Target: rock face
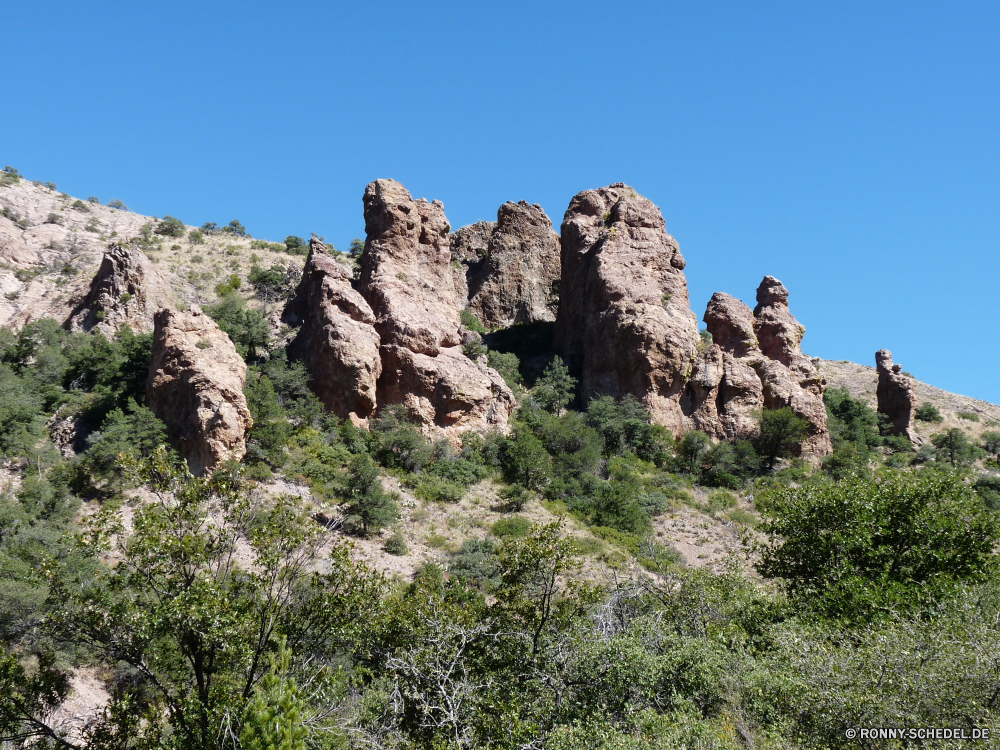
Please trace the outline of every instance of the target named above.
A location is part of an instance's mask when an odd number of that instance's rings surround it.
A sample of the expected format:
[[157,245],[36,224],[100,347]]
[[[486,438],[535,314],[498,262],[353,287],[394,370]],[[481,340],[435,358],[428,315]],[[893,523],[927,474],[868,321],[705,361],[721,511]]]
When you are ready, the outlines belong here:
[[452,240],[452,257],[465,268],[468,308],[488,329],[505,328],[516,324],[555,320],[558,304],[558,291],[560,276],[560,251],[559,236],[552,228],[551,221],[539,204],[507,202],[499,208],[497,223],[481,222],[458,231]]
[[915,428],[915,416],[918,404],[913,381],[901,373],[901,366],[893,363],[891,351],[883,349],[875,353],[878,376],[877,395],[877,411],[887,416],[891,424],[890,434],[906,436],[914,445],[920,445],[922,441],[917,434]]
[[572,198],[561,227],[561,277],[559,307],[553,338],[572,372],[580,378],[580,391],[584,402],[596,394],[633,395],[648,407],[655,421],[679,432],[684,423],[680,400],[692,372],[699,341],[696,318],[691,313],[682,256],[675,240],[668,234],[659,209],[628,186],[618,183],[605,188],[583,192]]
[[713,343],[698,359],[681,402],[688,427],[701,430],[718,439],[751,439],[759,429],[755,412],[761,409],[775,410],[787,407],[809,423],[808,435],[801,448],[801,456],[815,460],[832,452],[823,400],[824,382],[810,359],[801,352],[800,343],[805,330],[789,312],[787,289],[770,275],[762,281],[757,293],[757,307],[752,311],[744,303],[724,293],[716,293],[709,302],[704,319]]
[[460,303],[467,306],[469,297],[468,278],[480,276],[489,255],[489,241],[497,225],[496,222],[481,221],[461,228],[451,234],[450,242],[452,263],[456,290]]
[[197,310],[186,312],[163,309],[156,313],[152,357],[146,388],[146,404],[166,425],[172,442],[193,473],[199,475],[209,472],[226,459],[241,459],[245,453],[245,437],[253,424],[243,391],[246,379],[246,366],[229,338],[209,316]]
[[376,408],[376,385],[382,370],[379,335],[375,329],[375,317],[368,303],[351,285],[351,272],[327,253],[322,242],[314,238],[310,244],[310,251],[296,295],[287,307],[283,319],[293,325],[301,322],[302,326],[289,348],[289,355],[303,361],[312,378],[313,389],[326,407],[341,418],[366,419]]
[[70,315],[67,324],[70,328],[88,330],[95,328],[111,336],[127,323],[135,332],[144,332],[153,329],[153,318],[156,310],[175,306],[167,282],[136,245],[113,243],[108,248],[98,271],[92,281],[87,295],[79,302]]
[[439,201],[414,200],[404,187],[393,180],[377,180],[367,186],[363,199],[367,238],[362,262],[360,288],[374,315],[374,327],[379,336],[382,373],[377,386],[378,405],[400,403],[428,429],[438,428],[453,434],[469,429],[496,425],[503,428],[515,403],[513,395],[498,373],[465,357],[461,349],[460,303],[451,266],[450,226]]

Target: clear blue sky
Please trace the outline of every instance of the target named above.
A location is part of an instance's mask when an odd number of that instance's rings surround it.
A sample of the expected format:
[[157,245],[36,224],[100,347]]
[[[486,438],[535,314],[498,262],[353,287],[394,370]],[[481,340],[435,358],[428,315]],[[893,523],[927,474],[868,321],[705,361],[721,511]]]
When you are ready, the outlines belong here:
[[79,197],[121,198],[137,212],[178,216],[191,225],[240,218],[253,235],[273,239],[316,232],[342,248],[363,232],[361,192],[375,177],[395,177],[417,196],[443,200],[453,227],[493,217],[502,201],[524,199],[542,204],[557,226],[572,194],[622,180],[658,204],[687,258],[693,308],[700,318],[713,291],[727,291],[751,303],[762,275],[774,274],[790,288],[793,311],[808,329],[804,347],[809,354],[872,364],[876,348],[890,348],[904,368],[940,387],[1000,403],[1000,337],[996,323],[1000,238],[1000,3],[644,3],[222,2],[34,2],[4,3],[0,161]]

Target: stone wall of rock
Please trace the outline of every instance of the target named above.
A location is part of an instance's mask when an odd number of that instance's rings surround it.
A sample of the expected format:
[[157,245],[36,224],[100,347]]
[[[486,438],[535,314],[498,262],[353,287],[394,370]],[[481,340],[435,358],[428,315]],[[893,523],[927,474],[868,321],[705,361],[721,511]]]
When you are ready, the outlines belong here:
[[464,289],[459,288],[460,297],[467,300],[468,309],[489,329],[504,328],[517,324],[555,320],[558,304],[558,288],[560,277],[560,249],[559,236],[552,228],[551,221],[539,204],[506,202],[499,208],[497,222],[480,222],[460,230],[452,236],[452,257],[464,270]]
[[155,315],[152,357],[146,389],[146,405],[166,424],[171,441],[182,458],[187,460],[190,471],[197,475],[206,474],[228,459],[241,459],[245,453],[245,438],[253,424],[243,391],[246,379],[246,365],[229,338],[208,315],[196,309],[189,312],[161,309]]
[[380,338],[375,328],[375,317],[366,300],[351,285],[352,272],[328,254],[321,240],[313,239],[300,283],[295,297],[285,309],[283,320],[292,325],[302,325],[289,347],[289,356],[303,361],[312,378],[312,387],[326,408],[341,417],[360,421],[370,416],[376,407],[376,385],[382,370],[380,354]]
[[174,303],[168,284],[160,272],[146,257],[137,245],[125,243],[113,243],[108,246],[98,271],[91,283],[87,294],[74,308],[66,322],[70,328],[87,330],[96,329],[110,336],[127,324],[137,333],[152,330],[155,311],[167,307],[173,307]]
[[801,456],[815,460],[832,452],[823,397],[824,382],[809,357],[801,354],[800,343],[805,330],[792,315],[787,305],[788,291],[778,280],[768,276],[762,282],[757,293],[758,306],[753,310],[728,294],[716,293],[709,302],[704,318],[713,343],[697,360],[682,399],[682,407],[687,427],[701,430],[719,440],[752,439],[758,430],[757,412],[762,409],[774,410],[787,407],[809,423],[808,435],[801,448]]
[[684,272],[685,262],[674,238],[668,234],[659,209],[628,186],[618,183],[605,188],[581,192],[571,200],[561,227],[561,276],[559,309],[554,331],[555,345],[580,383],[581,396],[585,401],[597,394],[634,395],[648,407],[655,421],[679,432],[685,421],[679,402],[692,372],[699,341],[697,322],[691,311]]
[[401,404],[429,430],[441,430],[453,435],[461,431],[492,426],[505,427],[514,405],[514,396],[497,372],[466,358],[461,349],[463,331],[459,314],[461,302],[456,287],[451,261],[450,227],[440,201],[415,200],[403,186],[393,180],[377,180],[367,186],[364,197],[364,212],[367,236],[358,287],[374,314],[374,327],[380,338],[382,372],[377,385],[377,405]]
[[878,381],[876,393],[878,412],[887,416],[890,425],[889,434],[906,436],[913,445],[920,445],[923,441],[917,434],[915,428],[915,417],[918,404],[912,379],[902,374],[900,365],[893,363],[891,351],[883,349],[875,353]]

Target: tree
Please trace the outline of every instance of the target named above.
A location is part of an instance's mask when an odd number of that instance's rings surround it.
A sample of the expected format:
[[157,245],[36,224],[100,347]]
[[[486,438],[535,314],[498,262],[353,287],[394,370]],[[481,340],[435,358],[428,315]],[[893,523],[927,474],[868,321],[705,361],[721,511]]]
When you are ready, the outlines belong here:
[[285,450],[290,429],[290,425],[286,414],[279,401],[271,380],[266,376],[252,369],[248,376],[244,391],[253,421],[253,426],[248,435],[247,463],[258,463],[265,462],[276,468],[282,466],[286,460]]
[[348,253],[349,256],[354,259],[359,260],[363,254],[365,245],[365,241],[359,238],[353,238],[350,243]]
[[285,238],[284,243],[287,253],[294,255],[304,255],[307,253],[309,246],[307,242],[301,237],[289,235]]
[[985,509],[975,491],[950,472],[891,472],[875,478],[854,476],[833,485],[780,488],[758,499],[758,507],[764,514],[763,530],[770,539],[762,548],[758,570],[767,578],[782,578],[794,598],[833,617],[857,619],[888,615],[896,609],[908,609],[939,596],[954,581],[980,578],[988,571],[998,534],[997,522]]
[[399,507],[394,497],[383,488],[378,469],[367,455],[362,454],[354,457],[351,461],[343,493],[346,500],[347,525],[366,536],[394,523],[399,517]]
[[154,230],[157,235],[172,237],[183,237],[186,230],[184,223],[178,219],[168,215],[159,221]]
[[290,675],[290,653],[283,641],[276,652],[270,656],[270,669],[255,689],[253,696],[247,705],[240,740],[243,750],[306,750],[308,732],[303,724],[308,708],[295,681]]
[[569,371],[560,357],[555,356],[536,383],[532,391],[532,398],[544,409],[554,414],[561,412],[570,402],[574,396],[577,380],[569,375]]
[[118,210],[128,211],[128,208],[121,200],[115,199],[108,201],[108,207]]
[[241,223],[240,221],[234,219],[226,226],[222,228],[222,231],[238,236],[243,237],[249,236],[246,229]]
[[988,453],[995,456],[1000,456],[1000,432],[992,431],[986,431],[981,434],[982,448]]
[[506,441],[504,455],[504,471],[508,481],[519,484],[527,489],[538,490],[542,488],[551,476],[552,460],[543,443],[526,426],[519,426],[514,431],[513,435]]
[[284,266],[280,264],[276,264],[267,269],[263,269],[258,266],[253,266],[247,278],[256,291],[256,296],[265,302],[272,302],[291,296],[301,276],[301,272],[292,265]]
[[231,289],[229,293],[223,295],[217,303],[206,307],[205,311],[216,321],[221,329],[230,337],[240,354],[247,359],[254,359],[260,351],[266,350],[270,339],[269,327],[262,313],[248,307],[246,301]]
[[924,402],[915,410],[915,417],[917,420],[929,422],[940,422],[944,419],[935,405],[929,402]]
[[979,457],[980,451],[974,444],[970,442],[965,432],[958,428],[953,428],[944,432],[933,435],[931,439],[940,456],[945,456],[953,468],[970,463]]
[[795,414],[789,406],[774,410],[763,410],[760,416],[760,432],[755,441],[755,448],[768,467],[772,468],[778,458],[788,456],[796,452],[808,433],[809,423]]

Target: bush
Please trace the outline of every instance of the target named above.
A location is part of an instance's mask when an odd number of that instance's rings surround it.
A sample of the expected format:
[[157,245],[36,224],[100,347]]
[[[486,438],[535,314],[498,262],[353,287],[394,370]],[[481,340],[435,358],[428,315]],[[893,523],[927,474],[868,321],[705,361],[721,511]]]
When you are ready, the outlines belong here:
[[241,237],[247,237],[248,234],[244,226],[239,221],[234,219],[226,226],[222,228],[222,231]]
[[499,563],[494,542],[488,539],[471,539],[464,542],[459,550],[449,555],[448,573],[453,577],[477,587],[487,589],[494,585],[498,581]]
[[981,434],[980,438],[982,442],[981,445],[984,451],[995,456],[1000,455],[1000,432],[992,431],[986,431]]
[[205,311],[231,339],[243,358],[252,359],[261,351],[266,350],[270,337],[268,324],[261,312],[248,308],[245,300],[230,289],[229,293],[223,294],[217,304],[206,306]]
[[50,212],[44,222],[44,223],[48,224],[52,224],[61,225],[63,220],[59,214],[52,212]]
[[276,264],[265,270],[254,264],[248,277],[248,282],[254,287],[257,298],[267,302],[273,302],[290,297],[298,283],[301,276],[301,271],[291,265],[285,266]]
[[974,422],[979,422],[980,418],[979,414],[973,412],[961,411],[956,412],[956,417],[963,420]]
[[965,432],[957,428],[953,428],[944,432],[933,435],[931,440],[936,450],[937,460],[947,460],[953,468],[963,465],[967,465],[981,456],[981,450],[970,442]]
[[519,426],[505,442],[504,449],[504,473],[508,482],[519,484],[526,489],[539,490],[549,481],[552,471],[552,460],[541,441],[525,426]]
[[501,518],[492,525],[491,529],[491,533],[498,538],[522,538],[527,537],[531,530],[532,524],[526,518],[519,516],[512,516],[514,517]]
[[460,311],[460,316],[461,324],[467,329],[482,335],[487,333],[486,329],[476,316],[469,309],[464,309]]
[[943,417],[937,407],[933,404],[929,402],[924,402],[915,410],[915,419],[927,422],[939,422],[943,421]]
[[395,556],[404,556],[408,554],[408,545],[405,538],[401,533],[398,532],[391,535],[386,541],[383,548],[386,552]]
[[70,207],[74,209],[84,213],[89,213],[90,209],[87,204],[80,200],[76,200]]
[[394,497],[383,489],[378,469],[367,455],[359,455],[351,460],[343,491],[347,516],[345,525],[348,529],[366,536],[394,523],[399,517],[399,507]]
[[979,477],[975,482],[974,487],[977,493],[983,501],[986,507],[992,511],[996,511],[1000,510],[1000,476],[994,475],[985,475]]
[[756,568],[767,578],[782,578],[792,596],[803,605],[812,606],[830,616],[862,621],[875,617],[885,617],[900,609],[910,609],[938,598],[955,580],[980,580],[988,570],[998,535],[997,521],[986,511],[976,492],[951,473],[922,471],[913,473],[891,472],[877,478],[853,477],[833,485],[778,489],[757,499],[763,515],[762,529],[769,537]]
[[809,423],[796,415],[788,406],[777,410],[764,410],[760,417],[760,432],[755,441],[755,448],[768,467],[773,467],[777,459],[795,454],[808,434]]
[[297,236],[288,236],[285,238],[284,245],[285,251],[290,254],[299,256],[307,254],[309,249],[309,243],[302,238]]
[[193,245],[204,244],[204,235],[202,231],[198,229],[192,229],[188,234],[188,241]]
[[129,210],[127,206],[120,200],[114,199],[108,202],[107,206],[113,209],[127,211]]
[[488,352],[488,365],[499,373],[510,388],[515,389],[523,383],[523,379],[519,371],[520,363],[516,354],[509,352],[501,352],[490,350]]
[[429,474],[423,474],[417,481],[414,494],[421,499],[432,502],[458,503],[465,494],[466,490],[464,486],[446,479]]
[[715,511],[726,510],[735,507],[738,501],[737,495],[729,490],[721,489],[716,489],[709,494],[708,503],[709,510]]
[[560,357],[556,356],[544,371],[542,377],[538,379],[532,391],[532,399],[548,412],[558,414],[573,400],[577,383],[576,379],[571,377],[567,368]]

